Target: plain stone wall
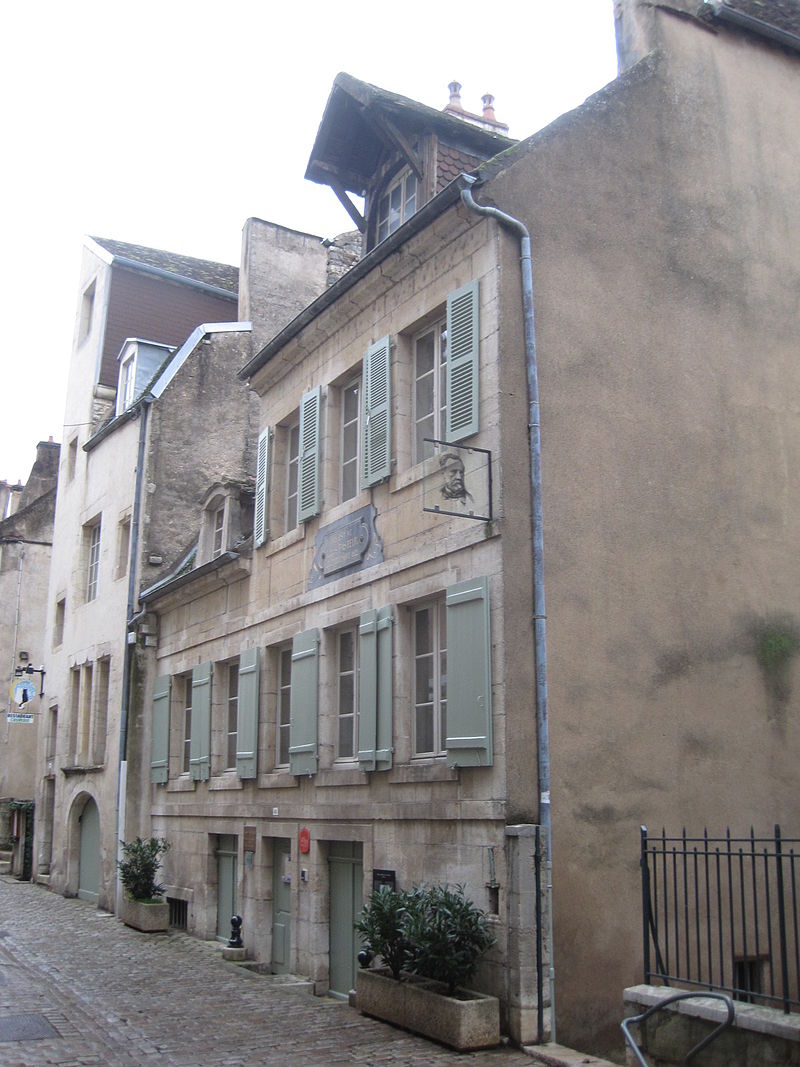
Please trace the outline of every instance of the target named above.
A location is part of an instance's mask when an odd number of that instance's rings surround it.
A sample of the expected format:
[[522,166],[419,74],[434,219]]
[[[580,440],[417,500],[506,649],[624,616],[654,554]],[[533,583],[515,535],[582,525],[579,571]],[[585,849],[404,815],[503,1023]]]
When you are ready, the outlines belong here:
[[[780,1010],[735,1003],[736,1016],[733,1025],[713,1041],[696,1061],[706,1067],[753,1067],[757,1065],[783,1065],[793,1067],[800,1064],[800,1019],[796,1014],[787,1016]],[[680,1002],[655,1013],[643,1023],[631,1025],[631,1032],[651,1067],[682,1067],[689,1051],[708,1036],[728,1015],[723,1002],[705,999],[700,998]],[[677,990],[660,987],[638,986],[625,990],[626,1017],[640,1014]],[[631,1049],[626,1047],[627,1065],[634,1067],[637,1062]]]
[[240,275],[239,317],[241,321],[251,321],[253,325],[252,342],[254,354],[299,312],[325,289],[327,282],[328,254],[320,237],[300,232],[257,218],[249,218],[244,226]]

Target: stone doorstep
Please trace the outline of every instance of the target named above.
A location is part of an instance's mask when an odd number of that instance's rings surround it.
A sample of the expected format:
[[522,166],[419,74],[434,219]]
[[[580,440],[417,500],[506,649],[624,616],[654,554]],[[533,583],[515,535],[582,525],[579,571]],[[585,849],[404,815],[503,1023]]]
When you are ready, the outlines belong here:
[[536,1062],[543,1064],[547,1067],[619,1067],[610,1061],[603,1059],[556,1044],[550,1043],[545,1045],[525,1046],[524,1051]]

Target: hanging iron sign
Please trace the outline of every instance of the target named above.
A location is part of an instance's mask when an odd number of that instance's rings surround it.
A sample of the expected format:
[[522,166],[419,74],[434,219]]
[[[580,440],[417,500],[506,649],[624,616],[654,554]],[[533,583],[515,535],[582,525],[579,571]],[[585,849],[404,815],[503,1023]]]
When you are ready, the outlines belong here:
[[[11,685],[11,700],[21,708],[36,696],[36,687],[33,682],[28,679],[15,679]],[[12,721],[10,715],[8,721]]]

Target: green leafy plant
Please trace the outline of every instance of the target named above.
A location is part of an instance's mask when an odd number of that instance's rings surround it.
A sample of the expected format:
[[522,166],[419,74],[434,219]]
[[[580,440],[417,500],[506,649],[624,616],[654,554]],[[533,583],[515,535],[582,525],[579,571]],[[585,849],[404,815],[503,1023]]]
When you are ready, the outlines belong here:
[[410,948],[406,935],[406,926],[417,905],[418,890],[400,891],[386,885],[381,885],[375,889],[362,911],[362,915],[356,926],[368,951],[381,957],[395,979],[400,980],[402,970],[407,969]]
[[164,886],[155,880],[161,863],[161,858],[168,850],[170,846],[166,839],[151,837],[148,841],[138,837],[132,842],[120,842],[124,859],[118,861],[121,881],[131,898],[140,901],[150,901],[159,899]]
[[453,888],[432,886],[419,890],[418,905],[413,913],[409,913],[404,929],[409,945],[409,963],[413,972],[446,984],[448,995],[454,995],[457,987],[467,984],[474,974],[481,956],[494,944],[486,914],[466,897],[462,885]]
[[395,979],[400,980],[402,970],[441,982],[447,986],[448,995],[454,995],[457,986],[466,984],[473,976],[480,958],[494,943],[486,914],[467,898],[462,887],[420,886],[408,891],[399,891],[383,885],[373,892],[356,926],[370,952],[381,957]]

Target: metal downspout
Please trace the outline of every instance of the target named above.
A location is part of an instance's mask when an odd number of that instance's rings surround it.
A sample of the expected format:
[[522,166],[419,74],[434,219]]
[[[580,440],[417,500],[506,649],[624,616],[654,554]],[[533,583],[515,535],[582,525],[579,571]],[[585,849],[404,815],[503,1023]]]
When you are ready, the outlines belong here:
[[128,641],[128,627],[133,616],[136,597],[137,568],[142,488],[144,473],[144,460],[149,409],[154,399],[149,394],[142,397],[139,403],[140,419],[136,469],[136,478],[128,566],[128,592],[126,614],[125,639],[118,767],[117,826],[117,842],[120,838],[120,814],[122,799],[122,769],[127,757],[127,744],[130,684],[132,657],[132,647]]
[[538,372],[535,338],[531,246],[530,236],[523,222],[496,208],[477,204],[473,198],[471,188],[478,179],[463,173],[460,177],[462,201],[469,210],[495,219],[518,234],[520,241],[520,263],[523,299],[524,332],[529,414],[528,421],[531,473],[531,507],[534,616],[535,684],[537,719],[537,757],[540,798],[539,822],[543,831],[546,874],[550,951],[549,972],[551,1027],[551,1041],[556,1043],[556,1024],[553,947],[552,862],[550,791],[550,767],[546,644],[546,619],[544,577],[540,426]]

